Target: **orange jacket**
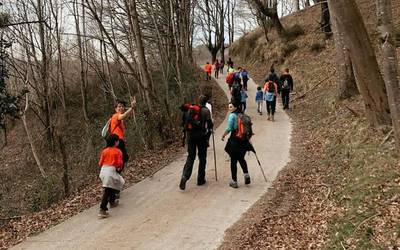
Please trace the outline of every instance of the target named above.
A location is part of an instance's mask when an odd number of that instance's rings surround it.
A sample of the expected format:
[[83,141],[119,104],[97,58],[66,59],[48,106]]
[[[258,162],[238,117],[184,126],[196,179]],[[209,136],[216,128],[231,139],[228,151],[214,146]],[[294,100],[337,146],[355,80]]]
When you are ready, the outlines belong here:
[[210,73],[212,72],[212,65],[210,64],[206,64],[204,67],[205,72]]
[[110,124],[110,134],[114,134],[118,135],[118,136],[120,140],[124,140],[125,125],[124,124],[123,120],[118,120],[119,113],[116,113],[112,116]]
[[123,164],[122,154],[121,150],[115,147],[107,147],[102,151],[99,162],[99,166],[107,165],[108,166],[114,166],[114,167],[119,169],[122,168]]

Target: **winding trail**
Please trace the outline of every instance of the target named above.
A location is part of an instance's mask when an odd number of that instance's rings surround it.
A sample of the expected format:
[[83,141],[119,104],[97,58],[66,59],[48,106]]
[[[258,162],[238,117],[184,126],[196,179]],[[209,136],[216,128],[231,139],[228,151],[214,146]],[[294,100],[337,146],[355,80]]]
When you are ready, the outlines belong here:
[[[248,91],[247,113],[252,117],[255,136],[252,140],[268,179],[268,184],[264,181],[260,170],[255,159],[254,154],[246,155],[252,182],[249,186],[244,186],[240,166],[238,171],[239,189],[233,189],[228,186],[230,178],[230,164],[228,155],[224,151],[225,142],[220,140],[226,124],[226,119],[216,131],[215,140],[217,155],[218,183],[214,178],[214,162],[212,148],[209,148],[206,174],[207,182],[205,186],[196,186],[197,164],[196,160],[192,178],[188,182],[185,192],[180,191],[178,186],[186,155],[181,157],[149,178],[123,191],[119,206],[110,210],[111,217],[104,219],[97,219],[98,209],[97,205],[38,235],[29,238],[12,249],[162,249],[216,249],[222,241],[225,230],[238,220],[243,213],[265,193],[279,172],[289,162],[290,135],[292,130],[289,118],[278,105],[278,112],[275,116],[276,122],[267,121],[266,115],[259,116],[256,111],[255,97],[256,85],[250,79]],[[217,81],[229,97],[229,91],[222,75]]]

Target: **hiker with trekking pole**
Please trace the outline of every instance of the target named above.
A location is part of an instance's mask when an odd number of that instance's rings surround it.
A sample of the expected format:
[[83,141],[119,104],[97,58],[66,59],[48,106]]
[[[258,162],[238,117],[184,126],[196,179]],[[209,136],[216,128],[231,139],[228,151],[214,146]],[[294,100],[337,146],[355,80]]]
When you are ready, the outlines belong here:
[[197,181],[198,186],[204,185],[206,182],[205,174],[207,153],[207,148],[209,145],[209,139],[213,131],[213,123],[211,117],[210,112],[206,106],[207,101],[207,97],[202,94],[199,98],[199,105],[195,105],[185,104],[181,106],[181,109],[184,113],[184,119],[183,124],[186,135],[186,139],[188,155],[183,170],[179,187],[182,191],[186,189],[186,183],[190,178],[192,173],[194,161],[196,156],[196,151],[198,151],[199,163]]
[[230,136],[225,147],[225,150],[229,155],[231,159],[231,173],[232,179],[228,185],[233,188],[238,188],[237,173],[237,163],[239,162],[243,172],[244,176],[244,183],[247,185],[251,183],[250,175],[249,175],[247,163],[245,159],[245,155],[248,150],[252,147],[249,141],[252,135],[250,118],[246,115],[243,114],[240,108],[240,103],[234,102],[229,104],[228,108],[230,113],[228,119],[227,127],[221,139],[223,142],[228,133]]

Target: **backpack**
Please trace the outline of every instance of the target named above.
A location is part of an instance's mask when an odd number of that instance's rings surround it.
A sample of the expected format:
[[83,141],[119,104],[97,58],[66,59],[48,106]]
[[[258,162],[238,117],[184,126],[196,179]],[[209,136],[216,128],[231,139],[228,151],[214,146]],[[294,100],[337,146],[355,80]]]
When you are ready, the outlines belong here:
[[234,80],[234,73],[228,73],[227,77],[226,78],[226,83],[230,85],[231,84],[233,84]]
[[282,85],[282,89],[289,90],[290,89],[289,82],[287,78],[285,78]]
[[275,82],[269,81],[268,86],[268,92],[273,93],[275,92],[275,88],[274,83]]
[[113,131],[110,131],[111,127],[111,117],[104,126],[102,130],[101,135],[104,139],[108,136],[112,134],[116,128],[120,126],[120,121],[117,126],[114,127]]
[[190,131],[196,130],[200,129],[204,127],[204,123],[201,118],[201,109],[203,108],[197,105],[190,105],[186,114],[186,118],[184,126],[185,130]]
[[238,116],[237,123],[238,121],[238,127],[234,136],[241,140],[250,140],[253,135],[252,126],[253,125],[251,119],[248,115],[241,113],[240,113],[236,116]]

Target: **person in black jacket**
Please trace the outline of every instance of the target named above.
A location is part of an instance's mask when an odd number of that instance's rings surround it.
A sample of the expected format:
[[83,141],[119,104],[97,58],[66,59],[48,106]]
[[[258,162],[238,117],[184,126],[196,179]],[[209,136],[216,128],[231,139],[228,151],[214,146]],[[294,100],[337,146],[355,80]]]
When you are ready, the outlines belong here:
[[289,102],[290,92],[294,91],[293,90],[293,79],[291,75],[289,74],[289,70],[290,69],[286,68],[280,78],[281,93],[283,109],[289,109]]
[[279,85],[279,78],[277,74],[276,75],[275,70],[273,66],[271,66],[269,74],[265,77],[265,82],[269,81],[273,81],[275,83]]
[[[211,117],[210,110],[206,106],[207,100],[206,96],[203,95],[199,97],[199,106],[194,107],[195,105],[190,106],[185,114],[186,118],[184,124],[184,129],[186,133],[187,147],[188,154],[186,162],[184,166],[179,188],[184,191],[186,187],[186,183],[190,178],[191,176],[196,155],[196,150],[198,151],[199,163],[198,173],[197,180],[197,185],[204,185],[206,182],[205,176],[206,162],[208,142],[209,139],[213,130],[213,123]],[[199,109],[199,112],[197,114],[193,114],[191,109]]]

